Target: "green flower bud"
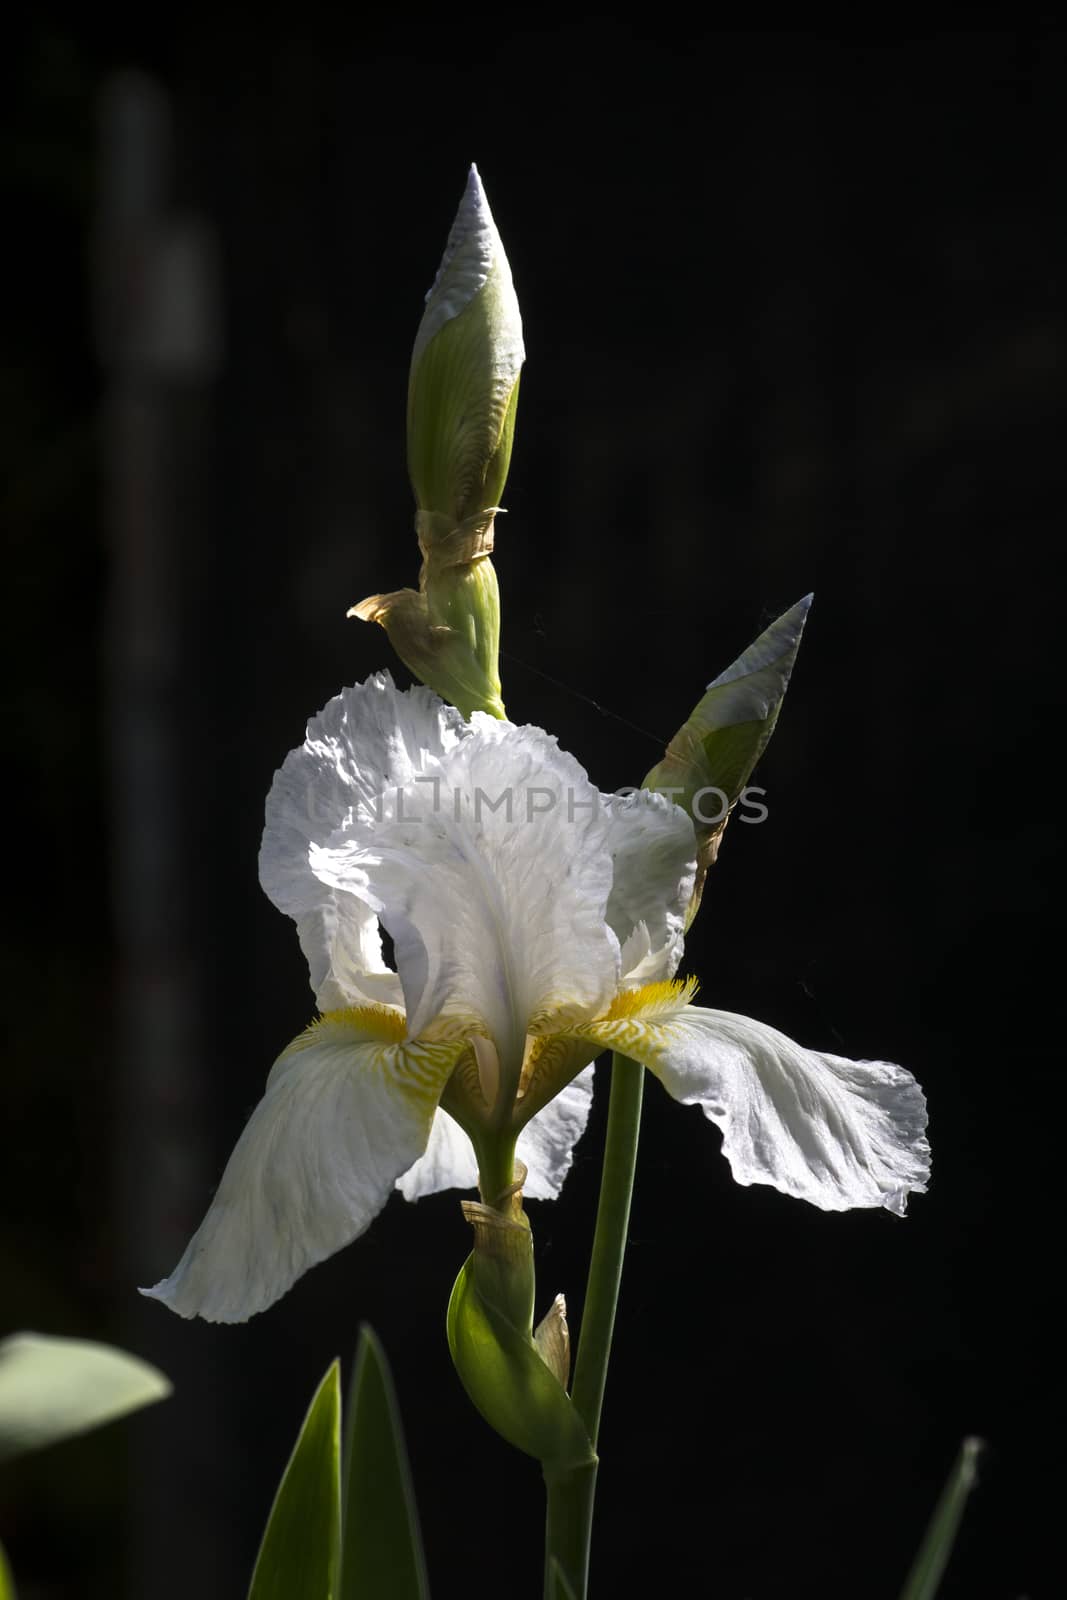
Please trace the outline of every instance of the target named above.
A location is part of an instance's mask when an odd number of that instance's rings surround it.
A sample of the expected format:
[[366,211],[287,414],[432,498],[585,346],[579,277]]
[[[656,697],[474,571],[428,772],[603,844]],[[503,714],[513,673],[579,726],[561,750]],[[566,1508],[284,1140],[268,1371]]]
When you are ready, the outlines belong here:
[[521,321],[509,266],[476,169],[472,169],[417,335],[410,370],[407,420],[409,469],[417,503],[416,530],[423,559],[419,587],[371,596],[348,613],[382,624],[408,669],[469,717],[475,709],[504,717],[499,671],[499,595],[491,558],[495,518],[508,472],[523,351]]
[[[641,787],[662,792],[689,812],[696,828],[698,849],[696,882],[687,917],[687,929],[697,913],[708,868],[714,863],[726,824],[773,732],[793,668],[811,599],[810,594],[775,621],[737,660],[708,686],[707,692],[670,743],[663,760],[647,775]],[[719,801],[715,822],[704,824],[700,818],[708,813],[698,803],[701,797],[714,791]]]
[[521,1205],[521,1183],[526,1173],[519,1162],[515,1167],[519,1181],[494,1206],[463,1201],[463,1210],[474,1231],[474,1250],[459,1274],[449,1303],[447,1325],[450,1350],[456,1370],[472,1402],[493,1428],[511,1444],[540,1460],[548,1471],[562,1472],[596,1460],[586,1429],[566,1391],[570,1357],[564,1299],[559,1295],[535,1332],[532,1323],[535,1288],[532,1235]]
[[[412,355],[408,397],[408,460],[413,488],[420,513],[419,542],[432,551],[441,540],[453,540],[466,523],[486,520],[489,528],[505,484],[510,457],[520,369],[524,358],[521,318],[507,259],[476,168],[472,166],[439,271],[429,294]],[[481,525],[468,530],[473,541],[485,537]]]

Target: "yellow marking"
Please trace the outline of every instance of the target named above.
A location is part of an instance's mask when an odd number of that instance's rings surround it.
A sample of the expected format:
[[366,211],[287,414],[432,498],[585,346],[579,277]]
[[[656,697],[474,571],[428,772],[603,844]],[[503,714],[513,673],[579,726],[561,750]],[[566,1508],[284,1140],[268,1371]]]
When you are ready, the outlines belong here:
[[598,1022],[669,1015],[689,1004],[697,992],[698,980],[694,975],[684,980],[666,980],[645,985],[638,989],[620,992]]
[[317,1041],[320,1031],[326,1028],[336,1028],[357,1034],[367,1041],[375,1040],[390,1043],[403,1043],[407,1035],[407,1024],[405,1014],[397,1009],[372,1004],[363,1006],[354,1006],[328,1011],[313,1021],[294,1043],[298,1047],[307,1046]]

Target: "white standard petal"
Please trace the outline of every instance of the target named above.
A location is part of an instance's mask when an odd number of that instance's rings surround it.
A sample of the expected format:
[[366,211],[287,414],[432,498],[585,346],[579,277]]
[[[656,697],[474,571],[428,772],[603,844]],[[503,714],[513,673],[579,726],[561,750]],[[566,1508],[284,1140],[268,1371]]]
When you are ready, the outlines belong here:
[[397,1041],[403,1021],[384,1011],[372,1017],[355,1011],[326,1017],[297,1039],[274,1064],[264,1095],[234,1148],[209,1210],[171,1277],[144,1292],[183,1316],[223,1322],[240,1322],[271,1305],[307,1270],[360,1235],[385,1204],[397,1180],[424,1152],[438,1099],[462,1046],[458,1044],[412,1045]]
[[471,735],[436,762],[435,783],[428,771],[397,794],[393,815],[375,827],[369,842],[340,839],[312,854],[316,873],[339,887],[349,887],[377,911],[394,941],[412,1036],[419,1036],[433,1019],[484,1026],[497,1045],[504,1079],[514,1093],[528,1033],[546,1032],[601,1011],[618,986],[618,942],[604,918],[612,881],[607,815],[601,797],[579,765],[539,728],[516,728],[476,714]]
[[447,1112],[438,1107],[425,1152],[397,1181],[396,1186],[408,1201],[416,1201],[429,1195],[453,1188],[472,1189],[478,1185],[478,1166],[471,1140]]
[[679,1102],[698,1105],[723,1132],[723,1150],[738,1184],[766,1184],[827,1210],[882,1206],[902,1216],[909,1192],[923,1192],[929,1172],[925,1099],[917,1081],[903,1067],[883,1062],[857,1061],[806,1049],[763,1023],[731,1013],[689,1006],[660,1018],[629,1015],[574,1031],[646,1064]]
[[696,862],[696,840],[692,821],[684,811],[662,795],[642,789],[630,794],[604,797],[610,818],[610,844],[615,872],[606,915],[622,946],[622,982],[640,986],[674,976],[683,952],[685,916],[693,890]]
[[469,732],[460,715],[426,689],[398,692],[388,673],[380,673],[335,697],[308,725],[305,743],[287,757],[269,792],[259,866],[262,886],[275,905],[296,920],[301,946],[309,964],[312,988],[323,1011],[366,1000],[397,1004],[403,1001],[398,980],[383,961],[377,914],[352,892],[320,881],[311,870],[309,851],[336,836],[373,825],[396,785],[405,783]]
[[594,1068],[590,1064],[524,1126],[517,1143],[516,1156],[528,1169],[523,1191],[527,1199],[557,1199],[572,1164],[574,1146],[585,1130],[592,1103],[594,1084]]

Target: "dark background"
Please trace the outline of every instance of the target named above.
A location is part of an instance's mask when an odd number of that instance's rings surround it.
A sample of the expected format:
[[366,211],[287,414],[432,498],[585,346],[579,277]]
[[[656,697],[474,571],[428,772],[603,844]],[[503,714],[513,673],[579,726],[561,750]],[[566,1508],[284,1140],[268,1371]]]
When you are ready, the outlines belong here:
[[[470,160],[477,159],[514,269],[529,353],[498,550],[509,714],[551,728],[605,789],[638,781],[712,676],[808,589],[817,597],[781,724],[761,770],[769,821],[731,827],[686,955],[707,1003],[757,1015],[812,1046],[905,1062],[929,1094],[935,1179],[908,1215],[824,1215],[768,1190],[734,1187],[714,1130],[651,1085],[604,1434],[593,1593],[705,1593],[732,1600],[895,1596],[961,1434],[980,1432],[993,1446],[943,1596],[1041,1597],[1062,1584],[1052,1394],[1063,1360],[1051,1308],[1061,1212],[1057,899],[1060,469],[1063,34],[1049,26],[923,33],[729,32],[684,25],[668,11],[639,29],[606,16],[532,26],[468,16],[233,24],[221,10],[168,23],[38,12],[10,35],[2,68],[5,257],[0,404],[4,570],[5,932],[0,1332],[23,1326],[114,1339],[160,1363],[177,1383],[173,1400],[125,1425],[42,1455],[0,1478],[0,1529],[26,1596],[240,1596],[299,1417],[327,1362],[371,1319],[395,1366],[437,1598],[491,1582],[517,1600],[539,1593],[541,1494],[536,1465],[512,1455],[469,1409],[447,1360],[443,1308],[468,1244],[455,1194],[389,1209],[368,1234],[244,1328],[184,1324],[133,1293],[173,1267],[278,1051],[309,1018],[311,1001],[293,929],[258,891],[255,856],[271,774],[328,696],[393,660],[383,632],[344,618],[354,600],[416,579],[402,424],[409,348]],[[544,1302],[562,1287],[579,1321],[607,1095],[558,1204],[532,1205]]]

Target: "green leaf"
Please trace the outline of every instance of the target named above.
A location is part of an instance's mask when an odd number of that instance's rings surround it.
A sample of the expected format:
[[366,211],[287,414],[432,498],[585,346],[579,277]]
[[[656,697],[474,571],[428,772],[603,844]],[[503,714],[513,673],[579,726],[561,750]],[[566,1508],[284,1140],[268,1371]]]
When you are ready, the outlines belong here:
[[340,1600],[428,1600],[429,1589],[415,1500],[397,1400],[385,1354],[375,1334],[365,1323],[361,1328],[345,1416]]
[[715,861],[724,828],[773,732],[793,668],[811,599],[809,594],[771,625],[733,664],[709,684],[706,693],[668,747],[664,758],[646,777],[642,787],[666,793],[690,814],[698,836],[698,875],[688,922],[695,916],[707,869]]
[[2,1546],[0,1546],[0,1600],[16,1600],[13,1577]]
[[0,1341],[0,1461],[90,1430],[169,1396],[173,1389],[168,1379],[150,1364],[111,1346],[90,1341],[23,1332]]
[[915,1561],[901,1594],[900,1600],[933,1600],[950,1557],[967,1501],[978,1480],[978,1463],[985,1446],[982,1440],[969,1436],[963,1440],[955,1463],[937,1504]]
[[549,1563],[548,1582],[546,1588],[546,1600],[576,1600],[574,1591],[568,1582],[557,1559],[552,1557]]
[[339,1591],[340,1545],[340,1393],[339,1362],[332,1362],[313,1399],[280,1484],[263,1537],[249,1592],[249,1600],[335,1600]]

